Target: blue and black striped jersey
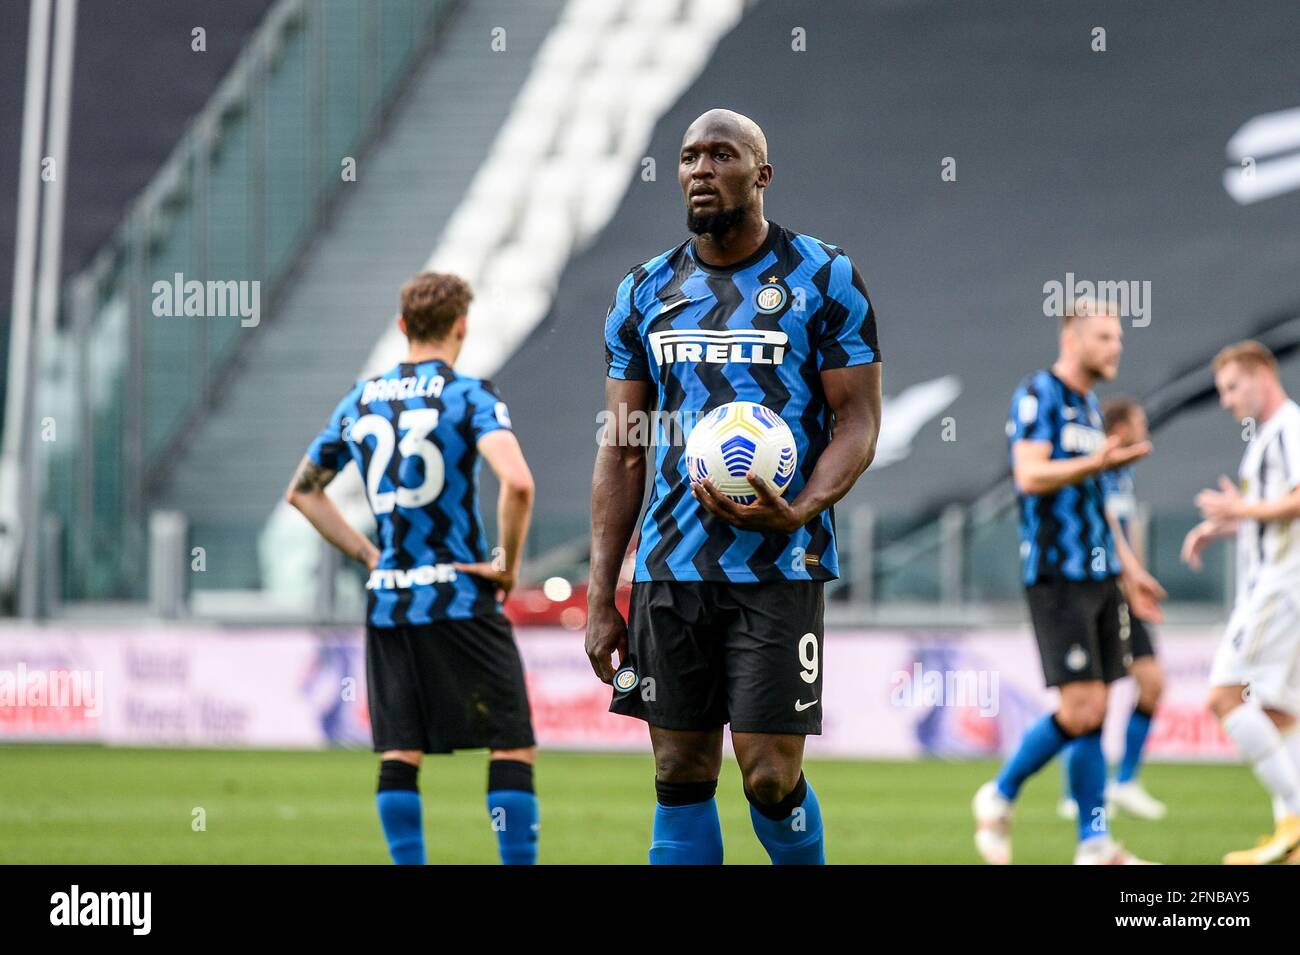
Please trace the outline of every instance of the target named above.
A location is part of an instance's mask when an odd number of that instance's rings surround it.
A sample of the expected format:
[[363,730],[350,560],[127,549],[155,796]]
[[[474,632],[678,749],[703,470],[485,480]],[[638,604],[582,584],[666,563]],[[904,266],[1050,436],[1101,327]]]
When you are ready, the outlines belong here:
[[369,623],[377,628],[424,624],[443,619],[464,619],[500,612],[493,583],[455,571],[451,563],[488,561],[488,547],[478,505],[479,438],[492,431],[511,428],[508,410],[491,382],[457,374],[444,361],[434,360],[416,364],[402,363],[380,376],[358,382],[339,403],[328,423],[306,453],[317,465],[340,471],[349,459],[355,461],[365,482],[367,499],[377,523],[381,558],[367,581]]
[[684,457],[685,437],[699,416],[736,399],[760,403],[780,415],[791,428],[797,445],[798,467],[784,495],[791,500],[802,490],[829,441],[832,416],[820,382],[819,372],[879,361],[875,315],[861,276],[843,250],[769,222],[768,236],[749,258],[726,268],[701,264],[690,240],[630,270],[617,289],[604,326],[608,375],[615,379],[646,379],[655,385],[655,475],[636,555],[635,580],[751,582],[781,580],[828,580],[838,575],[833,513],[828,509],[791,535],[742,530],[702,509],[690,492]]
[[[1095,475],[1047,495],[1018,494],[1020,545],[1024,585],[1028,586],[1044,579],[1099,580],[1120,574],[1120,566],[1105,512],[1105,491],[1101,477]],[[1101,410],[1094,393],[1081,394],[1070,388],[1048,369],[1032,373],[1021,382],[1013,395],[1006,429],[1011,448],[1020,440],[1051,443],[1051,459],[1058,460],[1094,453],[1105,440]]]

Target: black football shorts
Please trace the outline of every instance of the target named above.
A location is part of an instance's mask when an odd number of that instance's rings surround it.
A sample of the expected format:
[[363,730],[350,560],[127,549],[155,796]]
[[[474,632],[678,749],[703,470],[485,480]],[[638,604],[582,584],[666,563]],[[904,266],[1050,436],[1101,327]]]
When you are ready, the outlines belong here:
[[1153,635],[1150,626],[1136,616],[1130,616],[1130,641],[1131,655],[1134,660],[1143,657],[1154,657],[1156,654]]
[[1115,578],[1098,581],[1042,580],[1025,588],[1031,619],[1039,649],[1046,686],[1058,686],[1073,682],[1099,680],[1110,683],[1125,676],[1132,657],[1129,611]]
[[611,712],[643,719],[653,726],[678,730],[710,730],[730,723],[733,732],[820,735],[822,718],[823,583],[817,580],[751,583],[649,581],[633,584],[628,625],[628,654],[616,674]]
[[446,753],[463,748],[518,749],[535,745],[521,659],[508,621],[500,614],[461,620],[443,620],[428,624],[378,628],[368,625],[366,642],[367,686],[374,751],[417,750],[426,753]]

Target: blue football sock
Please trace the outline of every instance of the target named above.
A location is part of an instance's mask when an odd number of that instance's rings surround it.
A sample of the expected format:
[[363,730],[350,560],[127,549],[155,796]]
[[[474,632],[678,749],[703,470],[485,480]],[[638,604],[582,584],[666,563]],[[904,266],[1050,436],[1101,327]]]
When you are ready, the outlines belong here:
[[490,760],[487,805],[493,828],[497,835],[499,854],[503,865],[535,865],[537,858],[539,831],[539,804],[533,789],[532,765],[521,760]]
[[1143,751],[1152,722],[1152,715],[1138,708],[1131,713],[1126,729],[1124,753],[1117,772],[1116,780],[1122,783],[1136,779],[1140,768]]
[[1069,749],[1068,764],[1071,786],[1078,808],[1077,824],[1079,842],[1108,834],[1108,825],[1104,805],[1104,797],[1107,769],[1102,747],[1101,730],[1097,730],[1076,739]]
[[1067,742],[1066,746],[1062,749],[1060,755],[1061,757],[1060,762],[1062,773],[1062,799],[1070,800],[1074,798],[1071,788],[1069,768],[1069,754],[1071,750],[1071,743]]
[[378,790],[376,798],[379,816],[392,861],[400,865],[425,865],[425,850],[423,837],[421,803],[417,782],[419,767],[397,760],[383,760],[381,764]]
[[818,800],[812,788],[801,775],[799,782],[791,793],[776,806],[761,806],[747,793],[751,803],[750,814],[755,832],[774,865],[825,865],[823,824]]
[[535,865],[537,857],[539,805],[535,793],[513,790],[492,790],[487,795],[488,810],[497,834],[499,851],[502,865]]
[[715,795],[717,781],[674,783],[656,780],[657,800],[649,859],[651,865],[720,865],[723,860],[723,843]]
[[1071,740],[1056,722],[1055,714],[1051,714],[1042,718],[1027,731],[1016,751],[1003,767],[997,779],[997,789],[1007,800],[1015,800],[1023,783],[1054,757]]

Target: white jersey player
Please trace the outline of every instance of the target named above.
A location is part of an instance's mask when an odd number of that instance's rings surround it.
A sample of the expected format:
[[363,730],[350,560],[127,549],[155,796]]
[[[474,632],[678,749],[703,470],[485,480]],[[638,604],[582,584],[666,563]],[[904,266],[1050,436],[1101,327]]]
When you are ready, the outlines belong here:
[[1242,435],[1250,439],[1240,466],[1238,485],[1222,476],[1219,490],[1204,490],[1195,498],[1204,520],[1189,532],[1183,544],[1183,559],[1199,571],[1201,554],[1211,539],[1237,535],[1236,603],[1212,668],[1208,704],[1275,801],[1276,831],[1253,848],[1227,854],[1227,864],[1265,864],[1283,861],[1300,862],[1300,661],[1300,406],[1288,398],[1280,382],[1276,359],[1265,346],[1248,340],[1225,348],[1214,360],[1215,380],[1222,406],[1246,427]]

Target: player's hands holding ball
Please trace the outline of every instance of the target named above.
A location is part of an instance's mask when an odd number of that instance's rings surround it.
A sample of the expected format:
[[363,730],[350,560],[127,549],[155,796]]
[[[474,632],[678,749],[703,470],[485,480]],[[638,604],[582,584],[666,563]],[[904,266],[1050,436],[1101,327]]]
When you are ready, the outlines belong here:
[[691,482],[691,489],[697,501],[709,512],[743,529],[750,530],[783,533],[792,533],[805,523],[793,506],[777,493],[771,485],[753,472],[748,472],[746,478],[758,498],[751,504],[740,504],[721,494],[708,478]]
[[810,520],[782,497],[791,484],[798,458],[794,436],[785,421],[772,410],[756,402],[733,401],[709,411],[695,426],[688,437],[684,458],[686,474],[697,502],[708,512],[744,530],[790,534]]

